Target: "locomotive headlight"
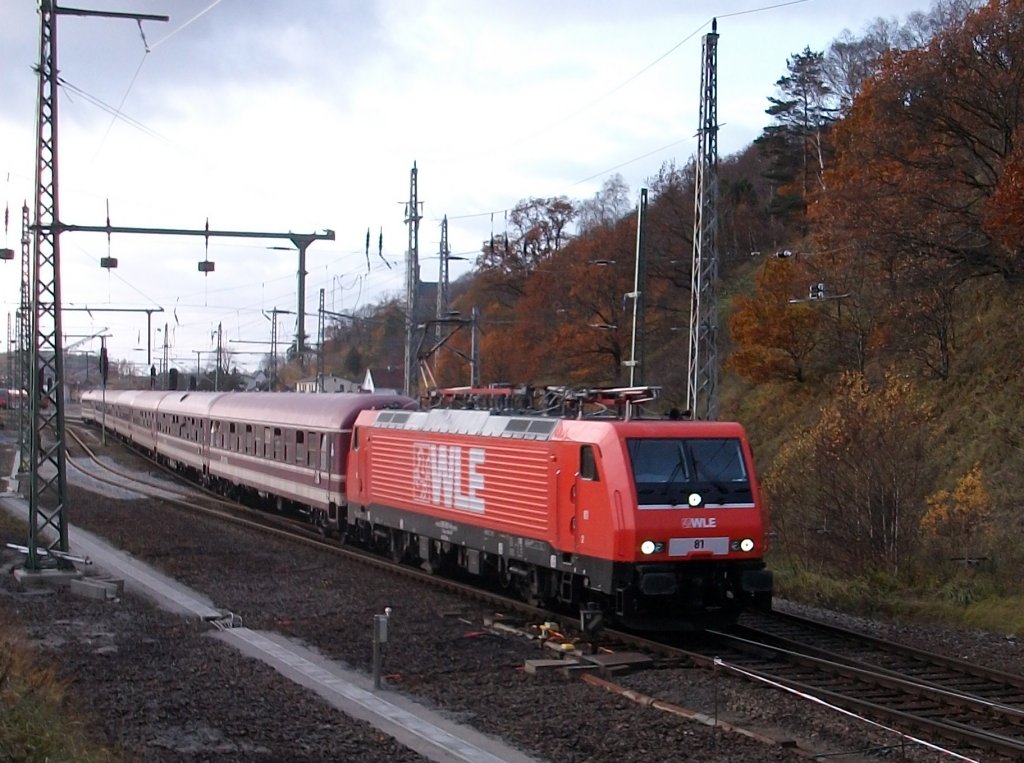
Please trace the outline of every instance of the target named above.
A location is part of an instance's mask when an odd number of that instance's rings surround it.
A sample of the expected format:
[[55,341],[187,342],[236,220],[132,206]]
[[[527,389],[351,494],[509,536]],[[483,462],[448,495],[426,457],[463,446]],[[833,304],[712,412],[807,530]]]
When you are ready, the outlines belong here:
[[702,501],[702,496],[698,493],[691,493],[688,497],[688,502],[691,507],[696,507],[700,505]]
[[749,538],[745,538],[740,541],[740,550],[744,552],[748,552],[752,551],[755,545],[754,540]]
[[651,555],[660,552],[664,550],[664,543],[650,540],[646,540],[641,543],[640,548],[641,553],[645,555]]

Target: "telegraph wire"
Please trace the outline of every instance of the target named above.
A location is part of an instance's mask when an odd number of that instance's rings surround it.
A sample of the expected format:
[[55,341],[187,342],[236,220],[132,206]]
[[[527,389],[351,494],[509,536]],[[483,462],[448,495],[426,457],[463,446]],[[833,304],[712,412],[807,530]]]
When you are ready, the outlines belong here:
[[746,10],[727,13],[717,14],[717,18],[725,18],[752,14],[794,5],[803,4],[812,0],[788,0],[788,1]]
[[[642,159],[646,158],[686,142],[693,139],[688,137],[683,139],[678,140],[629,160],[580,180],[574,183],[573,186],[577,186],[594,179],[608,174]],[[802,2],[806,0],[799,0]]]
[[167,138],[143,123],[131,117],[72,83],[62,77],[58,77],[58,84],[66,91],[79,95],[85,100],[100,109],[112,115],[115,119],[119,119],[143,133],[159,140],[170,146],[176,146],[173,142]]
[[[147,45],[146,50],[141,59],[118,105],[111,113],[111,118],[98,144],[93,157],[94,161],[102,149],[117,119],[123,115],[122,109],[131,91],[146,60],[149,50]],[[141,33],[141,20],[139,26]],[[144,36],[143,40],[145,44]]]
[[183,24],[153,44],[151,49],[155,49],[171,38],[179,33],[217,6],[223,0],[214,0],[209,5]]

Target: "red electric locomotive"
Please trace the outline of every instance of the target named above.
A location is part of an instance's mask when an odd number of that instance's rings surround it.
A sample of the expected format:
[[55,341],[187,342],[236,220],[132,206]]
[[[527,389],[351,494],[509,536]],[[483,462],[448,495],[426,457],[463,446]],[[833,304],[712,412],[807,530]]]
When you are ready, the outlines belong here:
[[621,418],[564,418],[493,414],[487,410],[363,411],[356,421],[348,464],[347,524],[365,539],[385,537],[395,557],[418,560],[428,567],[456,565],[476,575],[492,574],[531,600],[599,609],[624,626],[647,630],[685,630],[734,619],[743,606],[771,607],[772,575],[765,568],[765,513],[745,431],[736,423],[630,417],[630,398],[642,390],[615,390],[601,393],[619,397]]

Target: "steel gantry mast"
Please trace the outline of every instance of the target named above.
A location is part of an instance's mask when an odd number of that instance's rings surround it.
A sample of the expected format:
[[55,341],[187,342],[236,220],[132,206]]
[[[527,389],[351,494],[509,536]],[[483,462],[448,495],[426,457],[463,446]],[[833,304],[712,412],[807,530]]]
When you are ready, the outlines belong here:
[[324,393],[325,358],[324,348],[325,338],[325,318],[324,314],[325,306],[325,291],[322,287],[319,291],[318,319],[317,340],[317,367],[316,371],[317,387],[317,393]]
[[415,335],[417,327],[419,280],[418,245],[419,223],[421,219],[417,191],[417,170],[415,161],[410,176],[410,191],[405,220],[408,226],[408,248],[406,254],[406,320],[404,386],[404,395],[416,397],[419,391],[419,371],[416,350]]
[[648,189],[641,187],[637,210],[637,236],[634,277],[634,290],[625,296],[633,299],[633,306],[630,360],[623,364],[629,367],[629,387],[641,385],[644,374],[643,363],[644,312],[644,293],[646,277],[645,234],[648,198]]
[[718,252],[717,243],[718,215],[718,181],[717,60],[717,19],[712,19],[712,31],[703,37],[703,59],[702,63],[697,156],[695,166],[694,220],[689,350],[687,388],[687,407],[694,419],[713,420],[718,417],[718,326],[717,303]]
[[271,321],[270,362],[270,370],[271,374],[269,391],[273,391],[277,384],[278,378],[278,320],[277,316],[283,314],[290,314],[291,311],[279,309],[275,307],[271,310],[269,316],[265,310],[263,315]]
[[[24,204],[22,210],[22,247],[21,300],[18,315],[18,334],[19,376],[18,391],[24,395],[31,389],[32,364],[34,357],[32,350],[31,287],[31,275],[32,269],[31,246],[30,211],[28,205]],[[19,475],[26,475],[30,469],[31,444],[30,431],[32,427],[32,407],[28,398],[22,396],[19,409]]]
[[40,0],[40,40],[38,78],[35,202],[32,335],[33,340],[29,390],[32,421],[30,430],[31,484],[29,499],[29,535],[25,570],[39,571],[46,567],[68,567],[68,538],[66,460],[64,437],[64,379],[61,324],[60,253],[59,245],[60,223],[58,196],[58,116],[57,16],[62,14],[127,19],[168,21],[167,16],[60,8],[51,0]]
[[449,259],[451,254],[448,242],[448,225],[447,216],[444,215],[441,227],[441,236],[439,254],[439,277],[437,287],[436,316],[435,317],[438,322],[435,328],[435,341],[439,342],[442,336],[442,327],[440,321],[447,316],[449,301]]

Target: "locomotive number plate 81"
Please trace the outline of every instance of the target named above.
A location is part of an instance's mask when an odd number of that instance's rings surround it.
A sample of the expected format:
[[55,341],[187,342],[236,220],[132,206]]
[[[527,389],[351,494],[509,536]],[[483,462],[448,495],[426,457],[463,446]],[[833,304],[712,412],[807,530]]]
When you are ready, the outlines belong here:
[[701,554],[724,555],[728,553],[730,540],[726,537],[711,537],[709,538],[672,538],[669,542],[669,556],[687,556],[691,554]]

